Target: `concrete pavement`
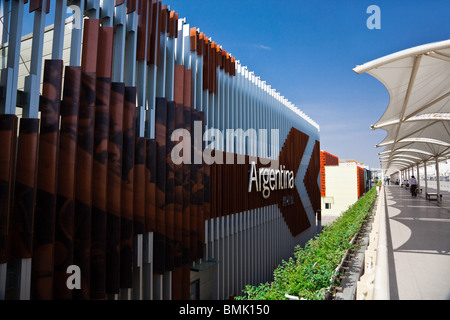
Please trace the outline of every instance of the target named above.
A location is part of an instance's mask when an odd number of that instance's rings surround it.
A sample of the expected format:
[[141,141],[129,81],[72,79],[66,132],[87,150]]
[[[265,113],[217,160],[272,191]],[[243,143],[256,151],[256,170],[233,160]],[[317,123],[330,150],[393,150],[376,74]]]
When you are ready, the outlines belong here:
[[[389,276],[390,282],[390,300],[435,300],[450,299],[450,192],[442,190],[443,198],[442,204],[432,201],[426,200],[424,193],[416,198],[412,198],[408,190],[396,185],[386,186],[387,224]],[[428,185],[429,193],[432,191]]]

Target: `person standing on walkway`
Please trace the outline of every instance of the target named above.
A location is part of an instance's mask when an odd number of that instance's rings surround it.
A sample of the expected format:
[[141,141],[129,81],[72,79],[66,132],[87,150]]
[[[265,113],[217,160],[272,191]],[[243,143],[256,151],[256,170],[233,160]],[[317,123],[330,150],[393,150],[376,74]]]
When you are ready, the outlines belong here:
[[414,176],[411,176],[410,183],[411,184],[410,189],[412,196],[413,197],[417,197],[416,189],[417,187],[417,181]]

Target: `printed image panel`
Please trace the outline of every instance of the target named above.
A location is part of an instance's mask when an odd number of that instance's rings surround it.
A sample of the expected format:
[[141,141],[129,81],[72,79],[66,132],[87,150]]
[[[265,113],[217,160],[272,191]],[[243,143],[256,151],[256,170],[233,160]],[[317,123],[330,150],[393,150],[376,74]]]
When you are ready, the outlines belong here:
[[0,193],[0,264],[6,263],[8,259],[8,244],[9,222],[13,198],[13,176],[15,164],[14,160],[17,132],[18,120],[17,116],[13,115],[2,114],[0,117]]
[[39,159],[37,177],[36,213],[35,211],[33,250],[32,283],[33,298],[38,299],[53,299],[54,251],[57,181],[57,167],[59,143],[60,108],[60,104],[63,70],[63,60],[46,60],[44,70],[43,91],[40,106],[41,115],[39,147]]
[[156,101],[155,137],[157,144],[157,158],[156,165],[157,169],[156,176],[156,226],[154,236],[154,273],[159,274],[163,274],[165,270],[165,212],[166,180],[167,178],[166,173],[167,169],[166,162],[166,134],[167,112],[167,101],[163,98],[157,98]]
[[106,250],[105,285],[105,294],[118,294],[120,286],[120,246],[121,204],[122,176],[123,148],[123,124],[124,104],[125,84],[113,82],[111,85],[109,130],[108,153],[108,168],[107,201],[106,244]]
[[11,217],[11,225],[12,225],[10,238],[11,250],[11,257],[20,258],[31,258],[33,251],[32,245],[33,243],[33,232],[36,196],[37,178],[36,174],[37,170],[38,148],[39,138],[38,134],[39,130],[39,119],[21,118],[20,123],[17,152],[15,188],[14,193],[14,213]]
[[81,67],[66,66],[65,70],[65,74],[63,98],[61,105],[61,121],[59,153],[58,174],[58,183],[55,240],[55,271],[54,294],[56,299],[72,299],[72,291],[67,288],[66,282],[68,277],[67,268],[73,264],[74,233],[75,197],[76,155],[77,145],[78,116],[81,84]]
[[120,257],[120,288],[132,288],[133,254],[133,210],[134,176],[136,124],[136,88],[132,87],[125,87],[124,104],[123,131],[123,151],[122,174],[121,207],[121,234]]

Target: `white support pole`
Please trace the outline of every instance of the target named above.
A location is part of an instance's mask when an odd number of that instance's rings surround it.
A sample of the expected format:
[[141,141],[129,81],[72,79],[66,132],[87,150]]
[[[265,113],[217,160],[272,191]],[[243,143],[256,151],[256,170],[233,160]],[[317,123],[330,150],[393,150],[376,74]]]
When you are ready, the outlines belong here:
[[429,193],[428,192],[428,184],[427,180],[428,182],[427,173],[427,164],[425,160],[424,165],[424,171],[425,187],[425,194]]
[[144,234],[144,240],[143,244],[144,248],[144,253],[143,274],[143,300],[153,300],[153,232]]
[[69,8],[73,9],[73,20],[71,25],[72,31],[71,37],[70,58],[70,66],[81,66],[81,54],[83,22],[83,16],[85,5],[84,7],[85,0],[73,0],[69,6]]
[[91,19],[99,19],[100,15],[100,1],[98,0],[86,0],[86,4],[85,8],[88,14],[88,17]]
[[101,25],[105,27],[111,27],[113,26],[114,12],[114,5],[113,1],[104,0],[100,0],[100,5],[99,16],[101,20]]
[[436,157],[435,160],[436,177],[437,189],[437,202],[441,203],[440,195],[441,197],[440,190],[440,181],[439,164],[438,157]]
[[0,47],[3,47],[4,44],[7,43],[8,29],[8,20],[10,8],[9,9],[10,4],[9,2],[1,1],[0,4]]
[[55,6],[55,16],[53,40],[52,49],[52,59],[58,60],[62,60],[63,58],[64,37],[65,31],[65,25],[66,3],[63,1],[56,1]]
[[32,46],[30,69],[30,74],[25,79],[25,86],[24,90],[27,94],[27,98],[23,111],[23,117],[30,118],[38,118],[39,107],[40,85],[42,69],[42,62],[44,41],[45,21],[47,6],[47,1],[43,1],[40,10],[36,10],[34,14],[34,22]]
[[416,164],[417,176],[416,175],[417,181],[417,188],[419,189],[418,192],[420,192],[421,183],[420,182],[419,166],[419,164]]
[[[117,45],[114,49],[116,53],[114,55],[114,61],[113,66],[116,65],[116,70],[113,69],[113,81],[125,81],[125,86],[136,86],[136,71],[137,31],[138,16],[137,15],[139,1],[136,1],[136,9],[134,12],[126,14],[126,6],[119,6],[116,10],[115,18],[117,22],[115,21]],[[122,34],[125,30],[126,25],[126,35]],[[124,72],[124,63],[126,67]],[[120,54],[124,52],[126,54]]]
[[16,112],[17,91],[18,81],[19,64],[23,18],[24,4],[22,0],[14,0],[11,4],[11,18],[9,30],[9,41],[7,63],[7,69],[2,71],[1,78],[1,86],[5,87],[5,94],[4,105],[0,105],[0,113],[11,114],[15,114]]

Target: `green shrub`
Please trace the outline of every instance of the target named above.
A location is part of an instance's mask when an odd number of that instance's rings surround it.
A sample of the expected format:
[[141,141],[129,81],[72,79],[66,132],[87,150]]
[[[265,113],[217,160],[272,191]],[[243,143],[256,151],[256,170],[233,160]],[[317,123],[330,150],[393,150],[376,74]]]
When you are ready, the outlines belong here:
[[324,299],[324,293],[331,286],[338,266],[342,260],[346,252],[354,246],[351,241],[361,228],[363,223],[371,213],[371,209],[377,195],[376,188],[372,188],[337,219],[331,224],[323,228],[322,232],[307,242],[304,247],[296,246],[293,256],[288,261],[283,260],[281,264],[275,269],[272,282],[267,282],[258,286],[247,285],[243,292],[245,295],[235,298],[239,300],[286,300],[285,294],[293,295],[305,299]]

